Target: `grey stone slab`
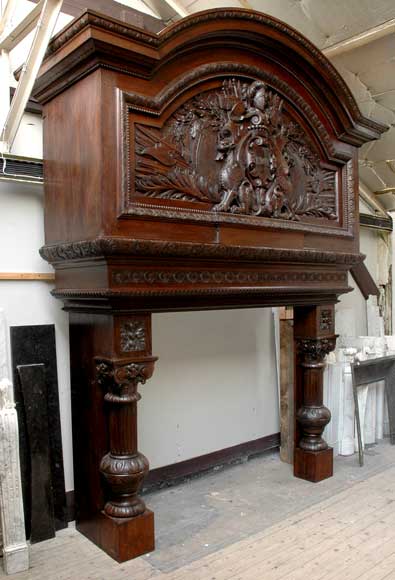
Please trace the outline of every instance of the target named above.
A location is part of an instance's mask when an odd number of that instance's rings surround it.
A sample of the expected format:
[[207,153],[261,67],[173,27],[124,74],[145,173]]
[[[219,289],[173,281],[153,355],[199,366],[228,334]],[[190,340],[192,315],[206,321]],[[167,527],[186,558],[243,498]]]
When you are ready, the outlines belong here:
[[19,375],[23,396],[30,455],[30,470],[31,474],[30,483],[30,523],[31,531],[30,536],[31,544],[49,539],[55,536],[54,511],[52,481],[50,462],[50,444],[48,424],[47,389],[44,364],[32,365],[18,365],[17,370]]
[[55,524],[56,531],[68,526],[65,486],[59,405],[55,333],[55,325],[34,325],[32,326],[15,326],[10,328],[12,363],[16,407],[18,412],[20,435],[20,449],[22,481],[25,507],[25,518],[27,526],[26,534],[29,538],[30,530],[28,524],[30,520],[30,468],[29,445],[27,434],[26,418],[23,406],[23,396],[18,374],[16,369],[17,365],[45,364],[45,369],[47,396],[48,422],[50,437],[50,463],[52,482]]

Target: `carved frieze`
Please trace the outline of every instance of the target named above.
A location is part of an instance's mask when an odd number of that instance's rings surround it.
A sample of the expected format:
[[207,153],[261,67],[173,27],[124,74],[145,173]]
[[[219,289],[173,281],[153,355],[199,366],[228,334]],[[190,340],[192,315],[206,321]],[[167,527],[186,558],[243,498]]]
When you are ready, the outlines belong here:
[[193,203],[208,211],[298,221],[304,218],[321,218],[334,221],[338,218],[337,207],[336,172],[324,167],[313,145],[302,126],[291,117],[278,93],[261,80],[246,82],[233,78],[224,80],[220,88],[200,93],[177,109],[160,129],[140,124],[135,125],[135,195],[137,199],[147,198],[180,202],[180,207]]
[[347,273],[343,272],[308,272],[304,271],[296,272],[265,272],[254,270],[250,271],[220,270],[148,270],[124,269],[113,272],[113,283],[119,286],[131,284],[144,284],[148,285],[161,284],[190,284],[194,285],[199,284],[205,285],[220,284],[258,284],[274,282],[345,282],[347,279]]
[[93,240],[85,240],[77,242],[70,242],[44,246],[40,250],[41,257],[51,263],[114,255],[123,255],[175,257],[210,258],[232,260],[256,260],[268,262],[287,261],[295,263],[306,262],[315,263],[353,265],[360,263],[363,259],[363,254],[347,253],[307,249],[295,249],[271,248],[247,246],[229,246],[222,244],[214,244],[183,242],[177,242],[158,240],[139,240],[127,238],[111,237],[104,237]]

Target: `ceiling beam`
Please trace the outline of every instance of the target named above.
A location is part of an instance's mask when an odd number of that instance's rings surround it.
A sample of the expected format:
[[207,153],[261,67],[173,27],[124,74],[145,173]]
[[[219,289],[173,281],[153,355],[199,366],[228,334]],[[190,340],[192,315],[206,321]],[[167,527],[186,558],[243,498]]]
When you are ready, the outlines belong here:
[[359,194],[362,200],[374,211],[376,215],[380,215],[385,218],[387,215],[385,207],[375,198],[375,194],[371,192],[367,186],[359,179]]
[[248,0],[239,0],[240,3],[243,8],[250,10],[254,10],[254,9]]
[[4,35],[0,35],[0,50],[6,50],[9,52],[17,46],[31,31],[35,29],[38,20],[41,14],[45,0],[40,0],[40,2],[35,6],[33,8],[18,25],[8,33],[5,30]]
[[[62,13],[68,14],[74,17],[80,16],[87,8],[110,16],[114,18],[135,26],[154,32],[158,32],[165,27],[165,23],[156,17],[132,8],[125,4],[112,0],[63,0]],[[40,0],[30,0],[36,3]]]
[[5,5],[3,10],[0,9],[1,14],[0,23],[0,34],[2,34],[6,28],[10,25],[17,3],[17,0],[8,0]]
[[143,0],[144,4],[160,17],[163,21],[168,22],[172,20],[176,20],[184,17],[189,15],[188,11],[185,7],[180,0]]
[[189,15],[188,11],[180,0],[161,0],[163,1],[175,11],[176,11],[179,16],[181,17],[185,17]]
[[376,40],[395,33],[395,19],[392,19],[377,26],[367,30],[359,34],[325,48],[322,50],[325,55],[330,58],[337,56],[345,52],[350,51],[370,43]]
[[[62,0],[43,0],[38,4],[40,7],[40,14],[36,14],[38,9],[34,8],[35,15],[34,20],[36,24],[36,30],[26,62],[22,67],[22,71],[1,133],[1,140],[0,145],[2,153],[9,151],[13,143],[40,67],[59,14],[62,6]],[[28,28],[31,23],[29,19],[24,19],[24,22]],[[19,35],[23,37],[23,30],[17,27]],[[7,99],[9,99],[9,87],[7,87]],[[7,76],[4,82],[8,85]],[[8,54],[3,48],[3,53]],[[18,37],[14,39],[17,41]]]

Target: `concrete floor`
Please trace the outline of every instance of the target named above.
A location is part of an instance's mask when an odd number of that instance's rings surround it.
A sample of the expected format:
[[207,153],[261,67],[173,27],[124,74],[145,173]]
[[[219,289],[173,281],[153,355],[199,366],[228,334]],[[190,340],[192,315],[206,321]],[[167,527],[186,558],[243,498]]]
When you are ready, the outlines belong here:
[[155,512],[157,547],[155,552],[125,564],[118,565],[72,528],[60,532],[55,539],[31,547],[32,567],[29,571],[15,576],[19,580],[97,580],[120,579],[146,580],[153,578],[160,580],[268,580],[276,579],[295,580],[299,578],[344,580],[353,578],[367,580],[395,580],[395,453],[395,447],[385,442],[366,451],[364,468],[359,468],[357,456],[335,459],[335,477],[318,484],[312,484],[292,477],[291,467],[280,462],[277,452],[232,467],[215,471],[175,487],[145,495],[146,504]]

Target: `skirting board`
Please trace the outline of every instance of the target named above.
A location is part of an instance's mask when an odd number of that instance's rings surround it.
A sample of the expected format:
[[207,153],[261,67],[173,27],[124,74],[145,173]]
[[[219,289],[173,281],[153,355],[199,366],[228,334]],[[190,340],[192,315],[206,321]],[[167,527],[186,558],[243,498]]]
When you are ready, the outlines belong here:
[[144,493],[165,487],[169,487],[177,484],[185,479],[199,475],[212,469],[239,463],[244,462],[255,456],[260,455],[272,449],[280,447],[280,433],[275,433],[264,437],[201,456],[166,466],[151,470],[144,481],[142,492]]

